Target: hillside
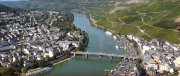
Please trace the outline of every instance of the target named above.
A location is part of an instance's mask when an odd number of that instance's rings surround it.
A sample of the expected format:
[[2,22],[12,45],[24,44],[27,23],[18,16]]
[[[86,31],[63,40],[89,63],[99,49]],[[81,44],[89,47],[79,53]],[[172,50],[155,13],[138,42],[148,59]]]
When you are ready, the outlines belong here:
[[67,9],[68,9],[67,5],[65,4],[71,3],[71,0],[32,0],[28,1],[24,1],[20,2],[22,1],[16,2],[2,2],[0,3],[11,7],[20,8],[34,10],[54,10],[59,11],[64,9],[62,8]]
[[12,7],[16,8],[20,8],[32,10],[46,10],[61,11],[70,11],[74,9],[78,9],[87,10],[96,9],[94,8],[99,7],[100,10],[100,8],[103,9],[106,7],[107,8],[106,6],[110,6],[109,3],[112,3],[108,1],[115,1],[113,0],[29,0],[31,1],[27,1],[13,2],[1,2],[0,4],[2,4]]
[[29,0],[31,1],[19,2],[1,3],[12,7],[13,7],[29,9],[33,10],[49,10],[60,11],[64,10],[69,11],[75,9],[87,10],[86,11],[86,13],[93,16],[90,18],[94,19],[94,23],[95,23],[99,26],[110,30],[114,30],[116,33],[125,34],[125,35],[130,34],[140,36],[148,40],[154,38],[158,38],[160,39],[170,41],[168,42],[179,44],[180,42],[180,36],[176,28],[174,23],[175,19],[179,17],[180,15],[180,1],[176,0]]
[[137,5],[139,4],[132,5],[126,4],[118,6],[119,7],[124,7],[129,8],[124,10],[119,10],[113,13],[108,13],[100,14],[94,13],[93,17],[91,17],[95,19],[97,25],[104,27],[111,30],[115,30],[117,33],[124,34],[131,34],[135,35],[140,36],[148,40],[154,38],[158,38],[160,39],[170,41],[168,42],[179,44],[180,42],[180,36],[178,32],[174,23],[175,19],[179,17],[180,17],[180,5],[179,7],[180,1],[176,0],[151,0],[151,2],[143,4]]
[[8,7],[1,4],[0,5],[0,12],[8,11],[12,11],[13,9]]

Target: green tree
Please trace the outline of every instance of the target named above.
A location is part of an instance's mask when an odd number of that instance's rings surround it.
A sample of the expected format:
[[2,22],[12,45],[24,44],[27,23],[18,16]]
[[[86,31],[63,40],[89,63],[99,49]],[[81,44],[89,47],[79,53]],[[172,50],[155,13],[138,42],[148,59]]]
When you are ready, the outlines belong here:
[[141,64],[142,64],[142,59],[138,58],[136,61],[136,65],[137,69],[142,69],[143,68]]
[[30,64],[30,68],[37,68],[38,66],[38,62],[37,61],[35,62]]
[[23,67],[22,69],[21,67],[21,72],[24,73],[26,73],[28,69],[27,67]]
[[179,74],[178,70],[176,69],[174,69],[174,71],[173,76],[178,76]]
[[43,58],[43,60],[38,61],[38,66],[41,67],[46,67],[50,65],[50,64],[47,60],[46,62]]
[[51,59],[48,55],[45,59],[47,61],[51,61]]
[[70,55],[70,51],[66,50],[65,52],[64,50],[64,55],[67,56],[68,56]]
[[3,68],[2,68],[0,72],[2,76],[9,76],[14,74],[15,70],[13,68],[9,67],[5,67]]
[[18,60],[14,62],[13,61],[10,65],[12,69],[13,68],[14,69],[16,73],[20,73],[21,71],[22,66],[23,68],[23,59],[19,59],[21,60]]
[[163,75],[168,75],[169,72],[164,70],[163,73]]

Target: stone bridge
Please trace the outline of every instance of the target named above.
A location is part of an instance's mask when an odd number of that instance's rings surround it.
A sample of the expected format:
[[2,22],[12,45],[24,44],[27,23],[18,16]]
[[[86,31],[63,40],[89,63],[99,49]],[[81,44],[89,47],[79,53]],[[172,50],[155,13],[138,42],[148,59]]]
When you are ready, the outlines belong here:
[[104,56],[110,57],[111,60],[114,58],[129,59],[136,60],[137,58],[138,57],[133,57],[125,55],[113,54],[106,53],[98,52],[100,53],[96,52],[72,52],[70,53],[76,56],[79,55],[85,55],[87,59],[90,55],[99,56],[99,58],[102,58]]

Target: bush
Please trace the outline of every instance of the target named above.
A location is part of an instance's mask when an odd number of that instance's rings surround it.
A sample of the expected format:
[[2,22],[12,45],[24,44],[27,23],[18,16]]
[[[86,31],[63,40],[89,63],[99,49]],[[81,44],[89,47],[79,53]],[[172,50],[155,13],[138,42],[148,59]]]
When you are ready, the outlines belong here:
[[15,70],[13,68],[9,67],[5,68],[7,67],[3,68],[0,70],[1,75],[4,76],[9,76],[14,74]]
[[22,73],[26,73],[28,69],[27,67],[23,67],[21,70]]

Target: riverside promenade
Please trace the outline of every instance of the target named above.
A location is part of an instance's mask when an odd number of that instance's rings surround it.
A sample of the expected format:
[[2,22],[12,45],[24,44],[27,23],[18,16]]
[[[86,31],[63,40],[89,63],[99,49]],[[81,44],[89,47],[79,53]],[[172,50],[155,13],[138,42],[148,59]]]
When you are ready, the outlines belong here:
[[67,58],[61,61],[54,63],[53,62],[53,66],[54,66],[61,63],[65,62],[75,57],[75,55],[74,55],[69,58]]
[[44,73],[48,72],[52,70],[52,67],[47,67],[43,68],[38,68],[30,70],[24,75],[26,76],[37,76]]

